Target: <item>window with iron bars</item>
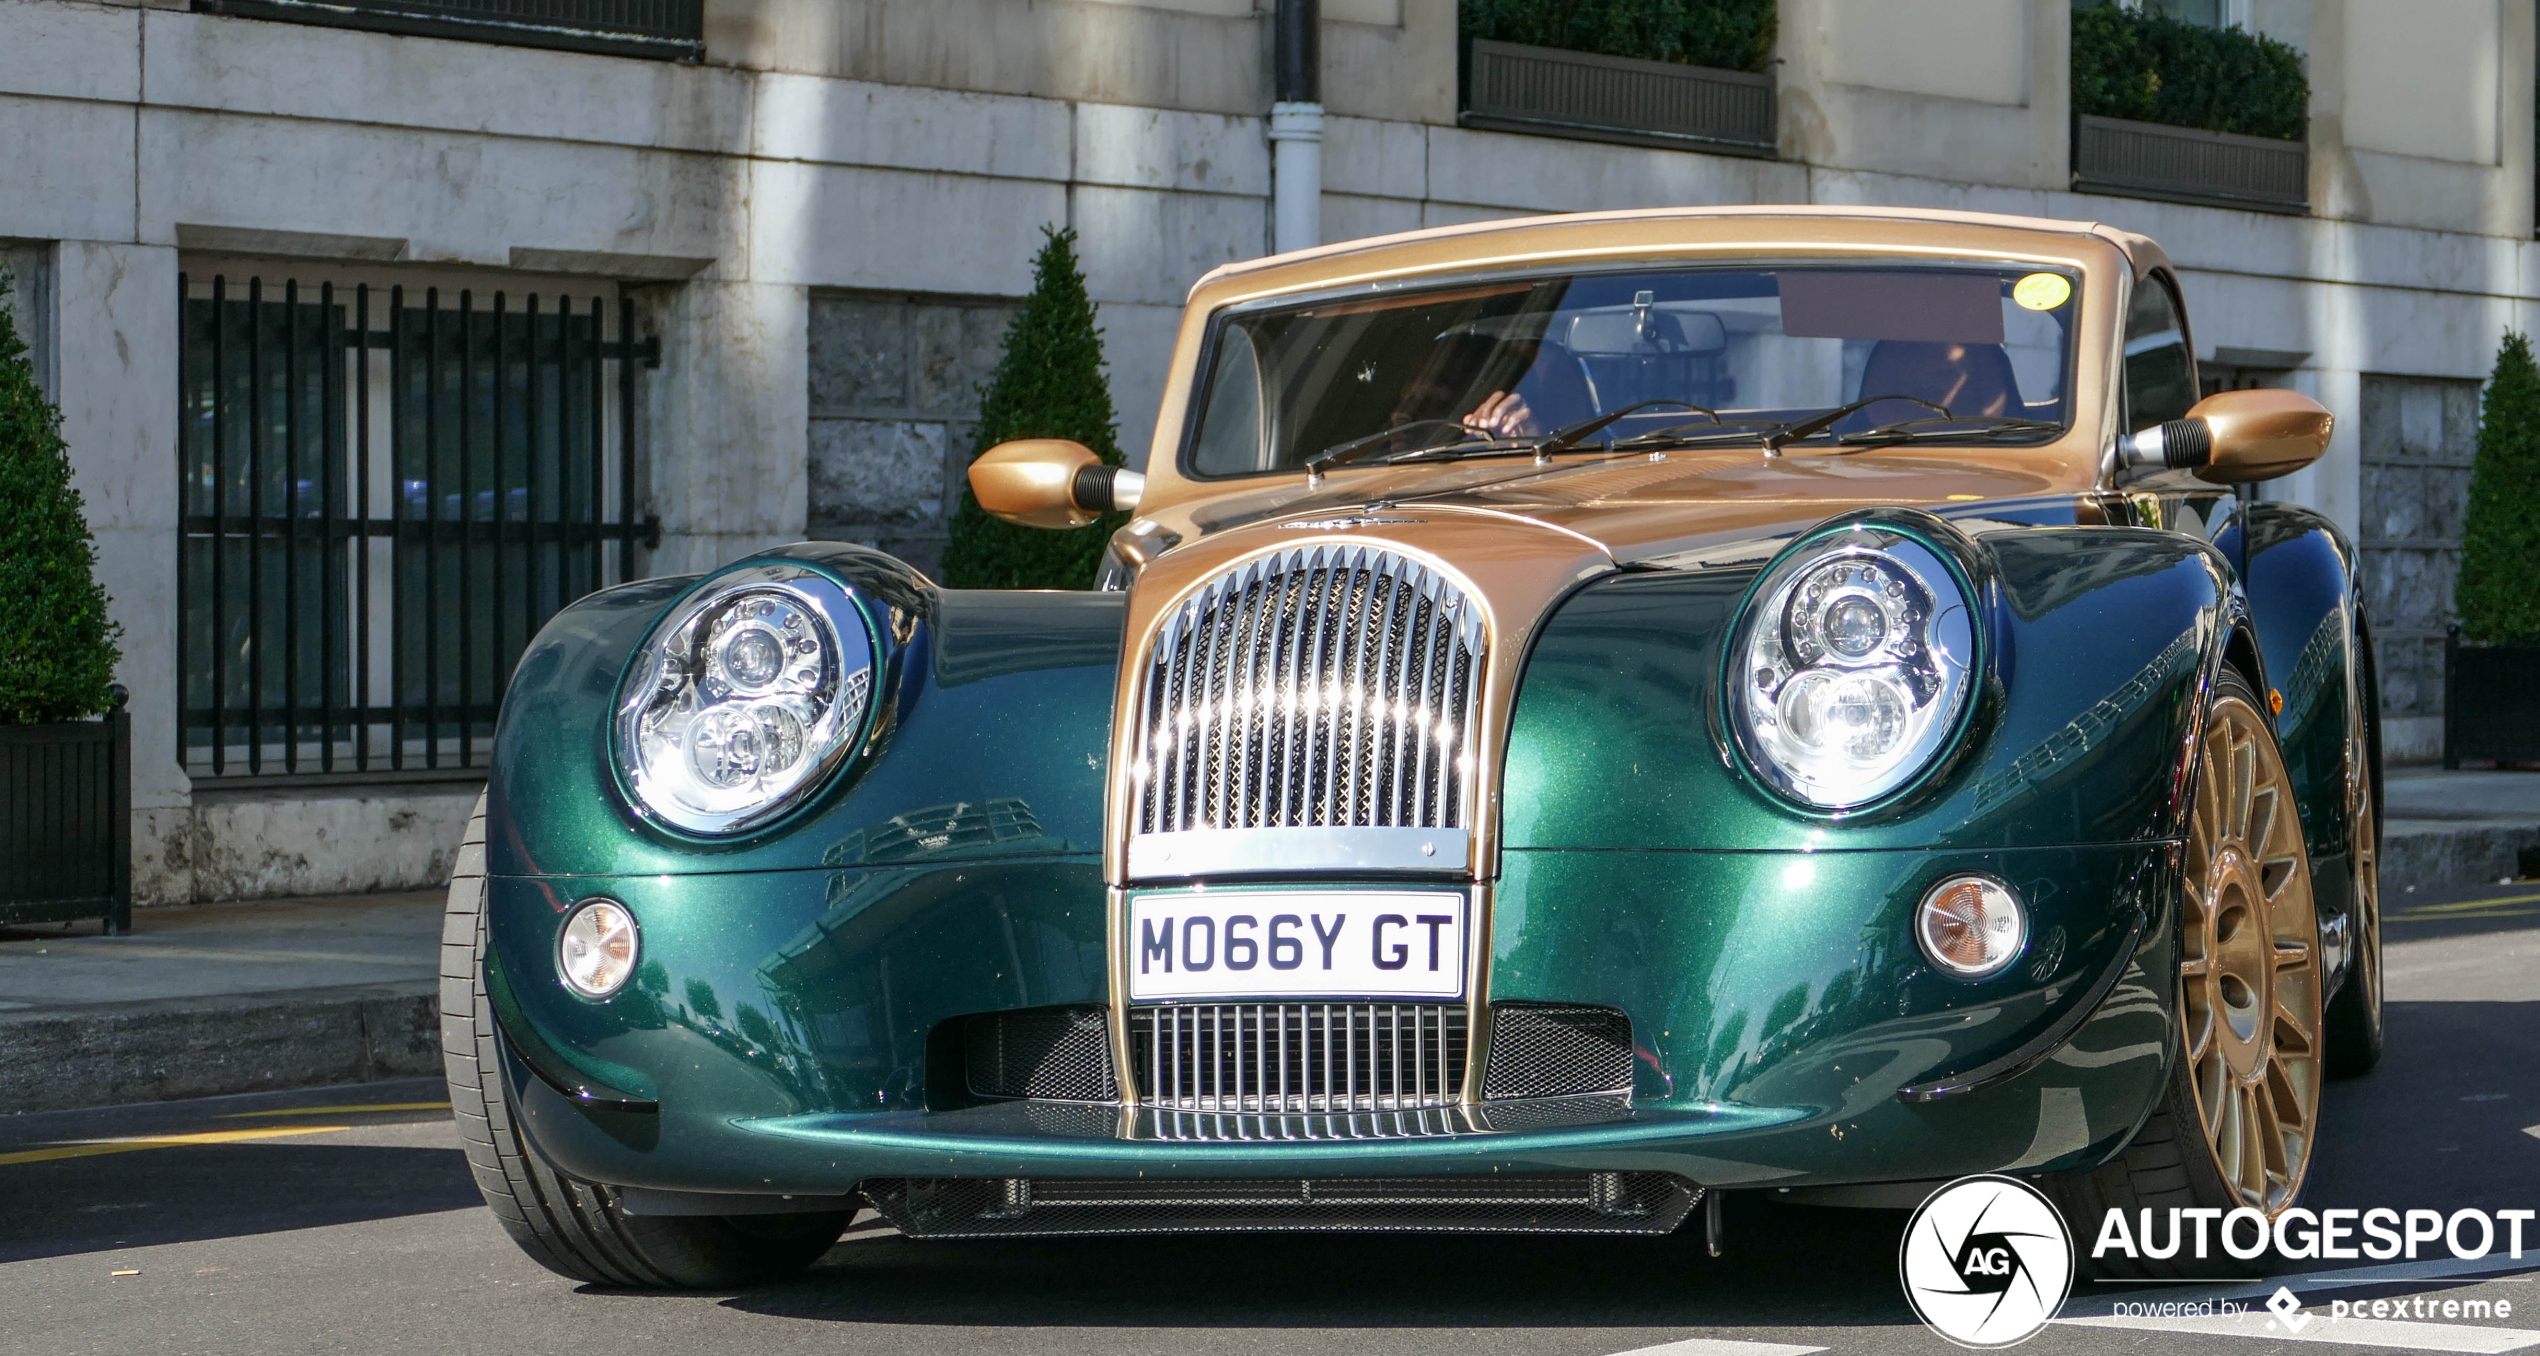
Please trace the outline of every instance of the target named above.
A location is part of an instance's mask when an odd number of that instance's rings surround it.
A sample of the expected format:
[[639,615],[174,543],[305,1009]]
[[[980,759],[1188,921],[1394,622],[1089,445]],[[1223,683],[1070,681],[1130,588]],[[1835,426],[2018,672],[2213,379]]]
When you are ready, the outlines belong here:
[[631,517],[638,366],[658,366],[658,339],[634,340],[631,300],[424,288],[181,276],[179,655],[181,761],[195,777],[462,772],[482,765],[505,683],[528,641],[559,609],[592,590],[634,577],[636,547],[658,545],[658,520]]
[[197,12],[404,34],[659,59],[697,61],[704,55],[702,0],[192,0]]

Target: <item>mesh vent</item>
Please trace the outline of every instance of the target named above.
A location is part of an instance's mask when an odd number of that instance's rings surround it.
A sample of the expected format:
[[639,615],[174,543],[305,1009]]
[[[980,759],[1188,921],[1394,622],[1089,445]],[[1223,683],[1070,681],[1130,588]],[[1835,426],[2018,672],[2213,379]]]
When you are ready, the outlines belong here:
[[1674,1229],[1700,1199],[1701,1190],[1668,1173],[1588,1172],[1561,1174],[1480,1174],[1467,1177],[1243,1180],[871,1179],[862,1185],[868,1199],[897,1229],[916,1237],[1119,1234],[1162,1232],[1356,1231],[1664,1234]]
[[986,1097],[1047,1099],[1087,1102],[1117,1101],[1120,1092],[1112,1068],[1106,1009],[1095,1005],[1025,1009],[970,1018],[965,1034],[967,1081],[973,1093]]
[[1143,1103],[1151,1107],[1208,1112],[1287,1112],[1310,1113],[1393,1111],[1448,1105],[1460,1095],[1467,1044],[1467,1015],[1462,1004],[1364,1003],[1176,1004],[1131,1009],[1129,1043]]
[[1470,750],[1484,641],[1481,614],[1448,579],[1405,555],[1364,546],[1313,546],[1283,551],[1242,565],[1203,587],[1165,620],[1141,689],[1136,773],[1143,788],[1135,827],[1140,834],[1246,828],[1321,827],[1469,828]]
[[1432,1107],[1404,1111],[1325,1114],[1276,1114],[1158,1110],[1150,1112],[1141,1127],[1141,1137],[1165,1141],[1267,1143],[1314,1142],[1451,1136],[1470,1133],[1450,1107]]
[[1629,1093],[1633,1084],[1633,1044],[1629,1018],[1620,1011],[1599,1007],[1495,1003],[1483,1079],[1483,1099],[1558,1097],[1597,1093]]

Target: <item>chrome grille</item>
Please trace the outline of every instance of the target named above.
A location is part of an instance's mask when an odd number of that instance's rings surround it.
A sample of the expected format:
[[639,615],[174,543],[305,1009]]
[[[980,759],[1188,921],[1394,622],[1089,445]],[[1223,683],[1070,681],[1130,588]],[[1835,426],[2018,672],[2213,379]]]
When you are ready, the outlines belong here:
[[1408,1110],[1452,1104],[1461,1090],[1467,1038],[1467,1012],[1461,1004],[1361,1003],[1179,1004],[1130,1009],[1129,1044],[1144,1105],[1185,1111],[1322,1113]]
[[1173,612],[1162,628],[1145,678],[1139,716],[1137,833],[1152,834],[1218,829],[1336,827],[1469,828],[1472,739],[1485,634],[1479,609],[1446,577],[1406,555],[1366,545],[1319,545],[1286,550],[1248,562],[1211,582]]

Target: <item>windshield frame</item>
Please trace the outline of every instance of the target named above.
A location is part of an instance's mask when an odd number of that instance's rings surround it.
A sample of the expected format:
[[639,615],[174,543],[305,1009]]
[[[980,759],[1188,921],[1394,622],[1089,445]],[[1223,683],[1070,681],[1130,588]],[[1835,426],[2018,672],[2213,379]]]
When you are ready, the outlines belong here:
[[[1215,309],[1207,318],[1178,431],[1173,469],[1193,486],[1308,477],[1306,464],[1240,471],[1204,472],[1197,464],[1197,452],[1228,326],[1248,316],[1352,299],[1455,291],[1485,285],[1604,274],[1695,271],[1760,272],[1862,268],[1874,271],[2023,270],[2064,274],[2072,284],[2063,355],[2062,418],[2054,427],[2022,439],[1986,438],[1973,428],[1962,444],[1941,437],[1904,444],[1923,449],[1942,447],[2035,449],[2067,439],[2080,427],[2079,390],[2091,267],[2077,260],[1980,253],[1894,252],[1881,250],[1829,255],[1814,253],[1684,258],[1607,258],[1539,261],[1524,267],[1499,265],[1300,289],[1247,298]],[[1855,453],[1884,450],[1892,445],[1842,447],[1831,432],[1790,443],[1790,448]],[[1557,459],[1591,458],[1612,455],[1597,441],[1552,454]],[[1331,470],[1381,469],[1396,463],[1372,457]],[[1529,449],[1516,446],[1478,451],[1480,457],[1517,455]],[[1759,448],[1770,427],[1757,424],[1753,444]],[[1731,448],[1746,444],[1724,441],[1712,445]]]

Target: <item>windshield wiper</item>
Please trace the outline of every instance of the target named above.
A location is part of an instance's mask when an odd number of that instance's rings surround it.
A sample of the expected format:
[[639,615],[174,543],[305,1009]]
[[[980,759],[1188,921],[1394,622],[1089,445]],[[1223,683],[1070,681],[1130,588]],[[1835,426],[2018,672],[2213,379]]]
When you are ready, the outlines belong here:
[[1821,434],[1846,417],[1872,405],[1888,401],[1904,401],[1937,411],[1943,416],[1950,414],[1945,406],[1910,396],[1881,395],[1868,397],[1796,420],[1782,421],[1755,419],[1721,421],[1713,415],[1714,429],[1697,432],[1684,431],[1702,426],[1686,424],[1658,430],[1613,444],[1611,451],[1628,451],[1662,447],[1694,445],[1728,438],[1760,440],[1768,456],[1778,456],[1783,445]]
[[1914,397],[1890,394],[1866,397],[1783,426],[1764,438],[1763,443],[1768,456],[1778,456],[1782,447],[1792,442],[1821,434],[1846,417],[1876,404],[1896,399],[1923,406],[1947,418],[1951,413],[1944,405]]
[[[1681,401],[1657,398],[1563,425],[1545,434],[1524,437],[1490,436],[1468,431],[1464,437],[1427,446],[1405,449],[1385,459],[1391,465],[1435,458],[1447,459],[1484,451],[1526,451],[1541,459],[1573,448],[1628,415],[1655,406],[1672,406],[1708,415],[1716,422],[1718,416],[1708,409]],[[1424,417],[1332,446],[1304,464],[1309,476],[1318,477],[1331,468],[1359,461],[1359,452],[1414,430],[1439,424],[1465,431],[1461,420]]]
[[1461,445],[1470,442],[1498,442],[1467,430],[1460,420],[1445,418],[1422,418],[1408,421],[1367,435],[1330,446],[1303,464],[1310,477],[1319,477],[1329,469],[1355,461],[1359,452],[1415,430],[1433,426],[1443,426],[1457,430],[1463,436],[1447,442],[1408,450],[1414,452],[1428,452]]
[[1837,441],[1850,450],[1862,447],[1891,445],[1929,438],[1937,440],[1963,439],[1986,440],[2025,433],[2060,431],[2060,424],[2012,416],[1973,415],[1969,416],[1929,417],[1892,423],[1854,433],[1839,435]]

